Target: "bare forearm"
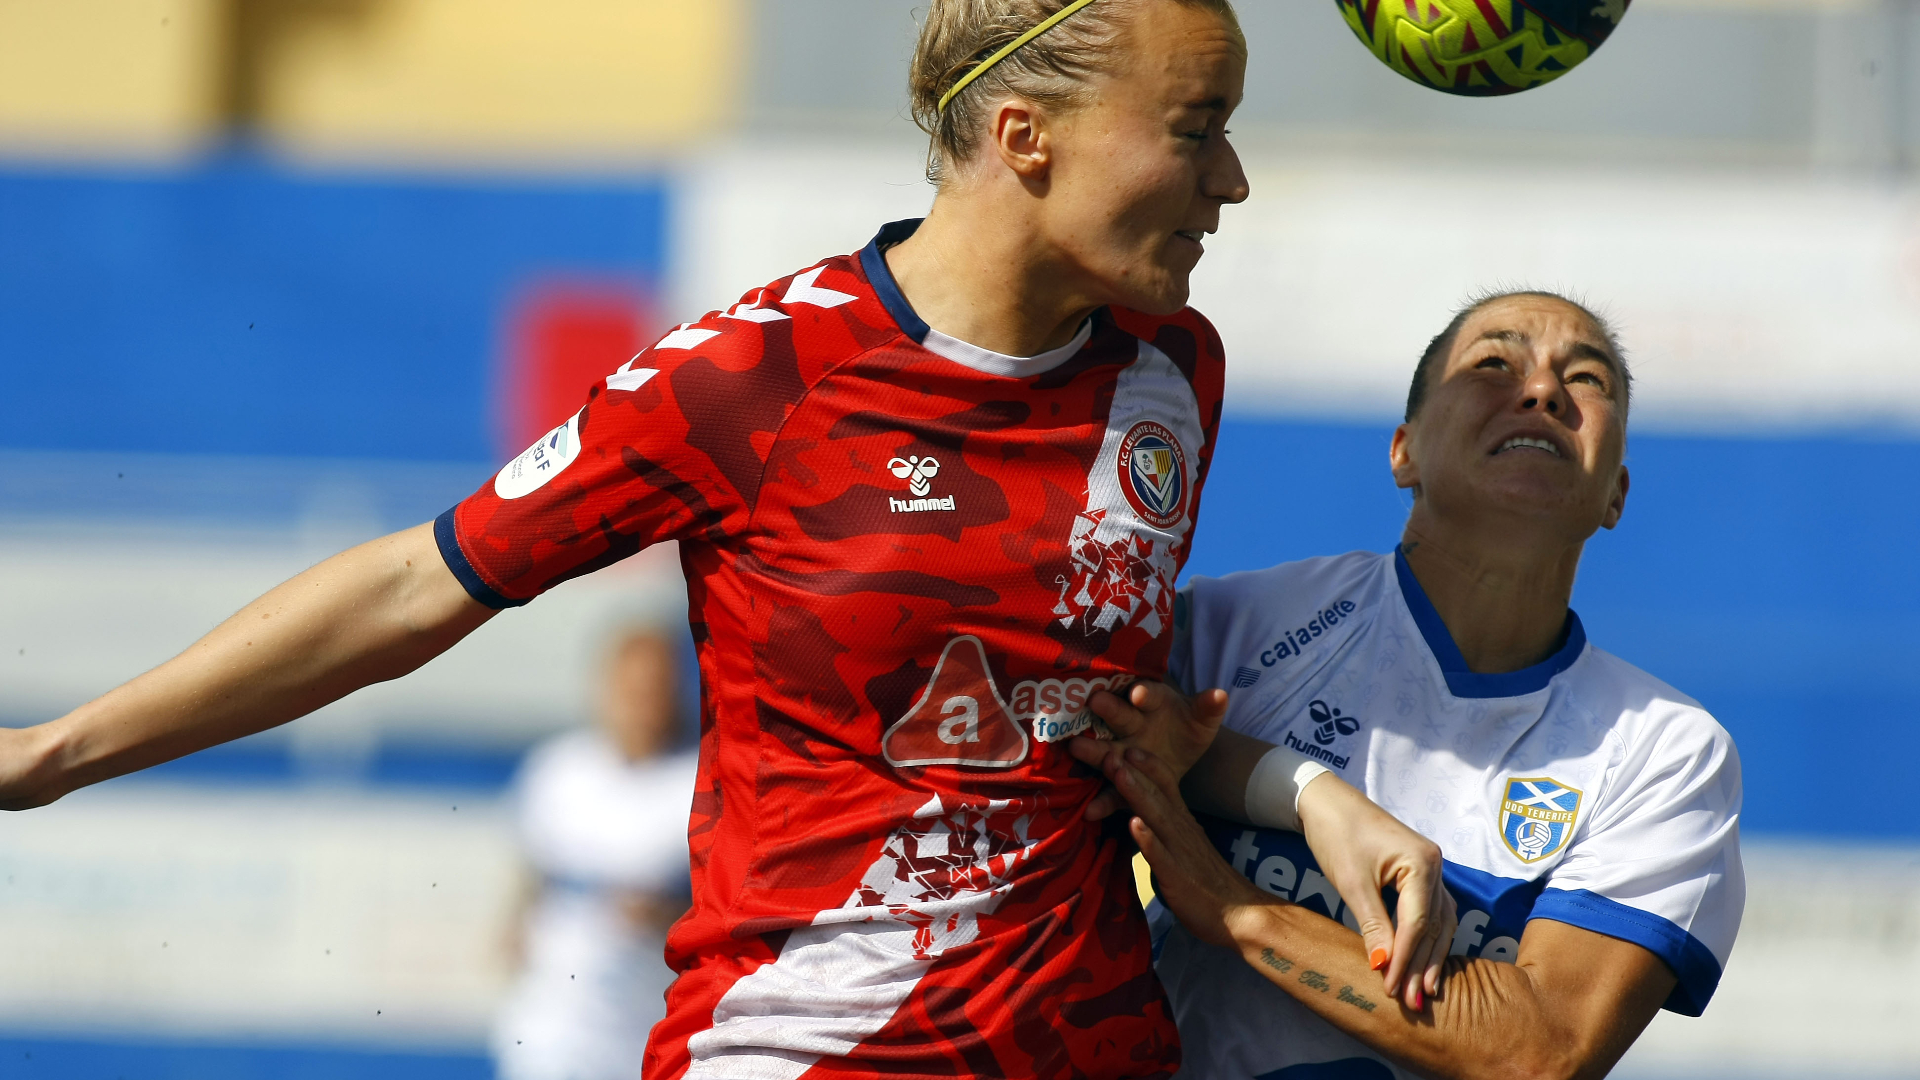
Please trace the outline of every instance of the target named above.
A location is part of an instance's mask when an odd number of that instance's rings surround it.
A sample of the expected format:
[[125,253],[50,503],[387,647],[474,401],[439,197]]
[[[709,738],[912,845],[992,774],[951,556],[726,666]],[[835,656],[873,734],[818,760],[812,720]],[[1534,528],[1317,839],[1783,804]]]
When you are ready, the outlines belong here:
[[[1361,938],[1344,927],[1309,910],[1275,900],[1247,910],[1230,921],[1236,946],[1252,967],[1325,1020],[1410,1069],[1433,1077],[1463,1080],[1494,1077],[1557,1078],[1585,1075],[1578,1063],[1586,1056],[1543,1004],[1527,973],[1513,965],[1481,960],[1450,960],[1443,990],[1427,1012],[1413,1012],[1378,990],[1379,980],[1370,970]],[[1610,1060],[1592,1075],[1604,1075]]]
[[0,799],[0,805],[33,805],[56,798],[68,791],[285,723],[364,686],[406,674],[446,649],[493,614],[466,595],[440,558],[427,525],[364,544],[317,565],[252,602],[175,658],[39,729],[18,734],[29,739],[35,759],[30,777]]
[[1189,807],[1199,812],[1232,820],[1244,820],[1246,816],[1245,795],[1252,770],[1270,744],[1224,727],[1180,782],[1180,790],[1183,799]]

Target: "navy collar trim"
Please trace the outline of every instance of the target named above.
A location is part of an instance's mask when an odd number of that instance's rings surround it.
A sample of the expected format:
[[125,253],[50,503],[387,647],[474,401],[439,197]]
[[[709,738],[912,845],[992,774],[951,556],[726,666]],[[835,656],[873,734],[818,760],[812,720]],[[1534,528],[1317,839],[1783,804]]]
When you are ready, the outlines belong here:
[[1395,570],[1406,605],[1434,657],[1438,662],[1450,692],[1457,698],[1498,698],[1523,696],[1544,689],[1552,679],[1579,659],[1587,643],[1582,623],[1576,613],[1569,609],[1562,642],[1554,654],[1538,664],[1513,672],[1491,674],[1471,672],[1450,632],[1412,571],[1401,547],[1396,546],[1394,557]]
[[917,343],[923,344],[930,330],[928,324],[917,315],[901,292],[884,256],[884,250],[911,237],[924,219],[915,217],[885,224],[860,253],[861,263],[875,294],[904,333]]

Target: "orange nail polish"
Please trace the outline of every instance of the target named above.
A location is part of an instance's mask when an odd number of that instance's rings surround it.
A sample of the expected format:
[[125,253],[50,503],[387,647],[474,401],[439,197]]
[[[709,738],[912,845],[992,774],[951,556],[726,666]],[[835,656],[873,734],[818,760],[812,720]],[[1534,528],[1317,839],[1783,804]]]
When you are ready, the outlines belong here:
[[1383,970],[1388,966],[1389,960],[1388,952],[1383,948],[1375,948],[1370,955],[1371,969],[1377,971]]

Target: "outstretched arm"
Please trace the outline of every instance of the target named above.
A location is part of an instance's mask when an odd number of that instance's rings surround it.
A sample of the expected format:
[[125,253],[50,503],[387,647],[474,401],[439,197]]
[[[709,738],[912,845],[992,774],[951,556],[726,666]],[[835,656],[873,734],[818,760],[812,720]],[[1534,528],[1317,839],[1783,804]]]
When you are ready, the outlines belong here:
[[1135,808],[1132,831],[1156,873],[1162,899],[1196,937],[1236,951],[1267,979],[1335,1026],[1416,1072],[1444,1078],[1599,1078],[1608,1072],[1647,1024],[1675,985],[1675,976],[1660,959],[1639,946],[1543,918],[1529,923],[1515,964],[1453,958],[1429,1013],[1404,1009],[1392,998],[1370,992],[1365,948],[1360,937],[1330,919],[1262,892],[1226,865],[1180,800],[1169,773],[1148,755],[1128,754],[1126,762],[1110,761],[1106,773]]
[[420,667],[489,619],[496,612],[472,599],[447,567],[435,543],[431,523],[365,543],[322,562],[258,598],[173,659],[60,718],[32,728],[0,731],[0,809],[23,809],[49,803],[75,789],[283,724],[370,684],[397,678]]

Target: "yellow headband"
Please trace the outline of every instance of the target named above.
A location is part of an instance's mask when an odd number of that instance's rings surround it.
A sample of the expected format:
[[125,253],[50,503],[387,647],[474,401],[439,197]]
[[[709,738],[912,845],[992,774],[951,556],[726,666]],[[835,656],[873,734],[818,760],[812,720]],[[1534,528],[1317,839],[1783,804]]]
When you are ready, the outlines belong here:
[[1058,12],[1023,34],[972,69],[941,97],[937,106],[937,113],[943,113],[950,101],[974,81],[1019,49],[1081,9],[1091,4],[1095,0],[1074,0]]

